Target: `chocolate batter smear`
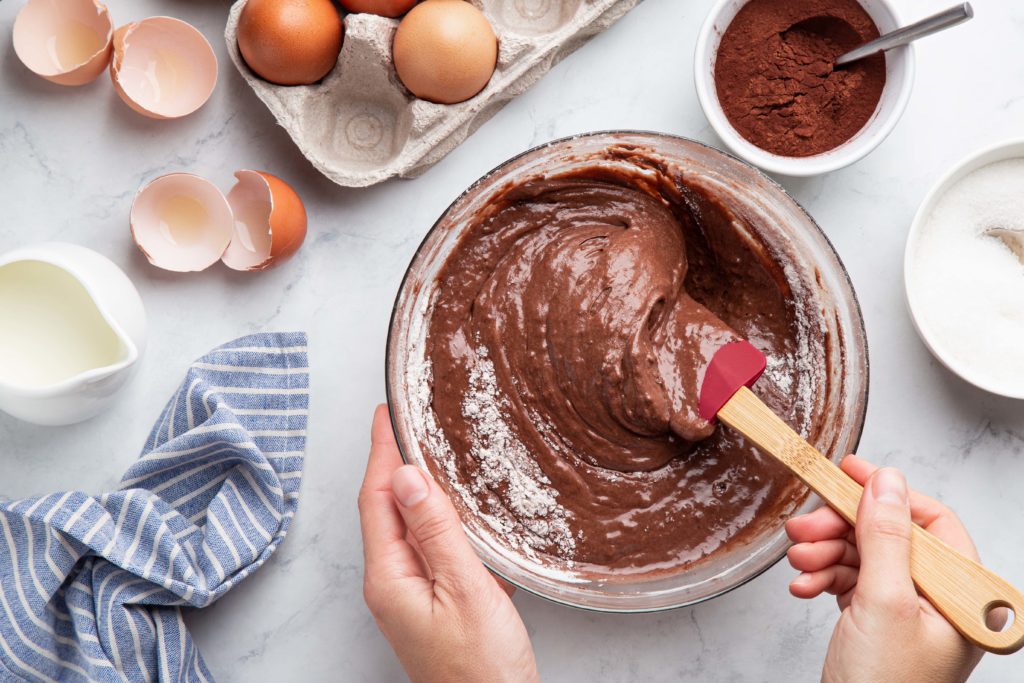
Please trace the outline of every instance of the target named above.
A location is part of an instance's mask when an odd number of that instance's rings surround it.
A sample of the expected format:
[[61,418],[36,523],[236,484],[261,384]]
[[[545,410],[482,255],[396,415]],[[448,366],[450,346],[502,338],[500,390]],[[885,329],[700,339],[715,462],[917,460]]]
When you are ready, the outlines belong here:
[[757,531],[803,499],[803,489],[787,473],[738,437],[701,420],[697,411],[699,384],[711,355],[721,345],[739,337],[749,339],[773,361],[758,390],[771,407],[792,424],[810,429],[815,379],[797,366],[816,354],[799,334],[798,310],[781,269],[745,224],[700,182],[632,148],[610,148],[608,156],[628,157],[636,170],[593,163],[566,175],[537,177],[507,187],[471,223],[438,274],[424,352],[431,370],[430,405],[448,454],[430,463],[437,480],[512,551],[601,576],[675,571]]

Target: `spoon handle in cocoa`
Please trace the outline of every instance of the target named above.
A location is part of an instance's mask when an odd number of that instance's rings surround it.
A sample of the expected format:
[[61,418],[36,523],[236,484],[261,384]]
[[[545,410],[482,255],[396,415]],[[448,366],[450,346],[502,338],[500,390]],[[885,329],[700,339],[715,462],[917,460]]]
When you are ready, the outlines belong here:
[[847,64],[880,52],[904,45],[926,36],[951,27],[973,18],[973,10],[969,2],[965,2],[909,25],[887,33],[839,56],[834,62],[836,66]]

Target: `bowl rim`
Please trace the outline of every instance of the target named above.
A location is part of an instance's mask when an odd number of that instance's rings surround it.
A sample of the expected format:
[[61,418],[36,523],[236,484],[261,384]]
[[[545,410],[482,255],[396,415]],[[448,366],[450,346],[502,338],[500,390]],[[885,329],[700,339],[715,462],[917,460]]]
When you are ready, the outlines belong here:
[[[903,61],[904,84],[899,92],[890,115],[876,124],[878,110],[855,136],[838,147],[819,154],[805,157],[789,157],[775,154],[754,145],[740,135],[725,116],[714,108],[718,101],[712,71],[703,67],[711,56],[710,47],[715,30],[715,23],[726,7],[737,0],[716,0],[700,28],[695,46],[693,62],[694,87],[702,110],[711,127],[729,149],[749,163],[769,172],[791,177],[809,177],[829,173],[854,164],[872,152],[890,135],[904,114],[912,93],[915,77],[915,52],[913,44],[907,44],[902,52],[905,57]],[[897,26],[903,23],[898,10],[892,0],[874,0],[890,14]]]
[[[485,173],[461,192],[439,215],[416,248],[399,285],[390,316],[385,349],[384,376],[385,394],[390,422],[403,463],[412,464],[399,437],[400,433],[390,378],[393,361],[391,353],[401,301],[410,282],[412,270],[424,247],[441,225],[446,216],[463,198],[509,165],[526,156],[556,145],[584,138],[621,135],[649,136],[691,143],[720,154],[747,167],[790,200],[808,220],[833,254],[850,292],[856,329],[864,340],[864,393],[861,409],[855,417],[856,423],[850,452],[856,452],[862,439],[870,396],[870,351],[862,307],[848,270],[831,240],[813,217],[781,184],[758,167],[731,153],[704,142],[676,134],[640,129],[604,129],[563,136],[531,147],[505,160]],[[585,605],[542,592],[521,584],[514,578],[494,567],[474,546],[474,552],[488,570],[514,587],[549,602],[574,608],[582,611],[615,614],[638,614],[664,612],[696,605],[728,593],[750,582],[778,564],[788,552],[788,546],[784,547],[756,571],[732,585],[698,598],[687,599],[665,605],[648,607],[619,607]],[[826,504],[811,490],[807,500],[816,509]]]
[[917,209],[908,231],[904,251],[903,265],[904,301],[914,327],[919,337],[929,351],[944,367],[964,381],[989,393],[1011,399],[1024,400],[1024,386],[1015,391],[1009,390],[988,378],[984,377],[952,358],[951,353],[944,348],[940,336],[928,328],[915,308],[912,279],[910,274],[912,269],[912,253],[918,242],[921,232],[941,198],[957,183],[975,171],[991,164],[1010,159],[1024,159],[1024,137],[1017,136],[984,146],[961,157],[943,172],[939,179],[933,183]]

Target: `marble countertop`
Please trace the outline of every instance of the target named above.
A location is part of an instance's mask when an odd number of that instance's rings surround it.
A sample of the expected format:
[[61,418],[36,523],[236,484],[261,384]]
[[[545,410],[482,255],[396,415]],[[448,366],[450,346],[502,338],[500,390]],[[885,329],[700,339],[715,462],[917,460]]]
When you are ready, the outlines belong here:
[[[692,85],[691,54],[710,0],[648,0],[558,66],[421,178],[358,190],[340,189],[315,172],[230,64],[221,36],[230,3],[187,0],[108,0],[117,23],[162,13],[183,18],[203,29],[220,56],[220,83],[209,105],[185,120],[158,123],[138,116],[118,99],[106,78],[77,90],[51,85],[24,70],[5,37],[0,56],[0,251],[40,240],[74,241],[104,253],[126,270],[142,292],[150,317],[150,343],[138,374],[113,410],[85,424],[59,429],[34,427],[0,415],[0,496],[18,498],[64,489],[110,490],[135,458],[153,421],[190,361],[221,342],[258,330],[306,329],[311,337],[312,413],[302,502],[290,536],[270,563],[218,603],[189,619],[209,666],[220,682],[298,680],[401,681],[402,670],[363,604],[361,546],[355,499],[364,466],[372,408],[383,399],[384,345],[392,301],[407,264],[426,229],[458,193],[492,166],[537,143],[581,131],[620,128],[661,130],[719,144],[699,109]],[[848,268],[863,307],[870,345],[873,380],[861,455],[905,469],[912,485],[940,498],[961,514],[988,565],[1018,585],[1024,585],[1024,501],[1012,488],[1024,478],[1024,403],[991,396],[962,382],[941,367],[918,340],[905,310],[902,285],[902,249],[911,217],[930,185],[957,159],[984,145],[1024,134],[1024,4],[980,0],[975,21],[919,44],[915,92],[901,124],[877,151],[852,167],[823,177],[781,181],[823,226]],[[832,599],[798,602],[785,589],[794,572],[782,562],[749,585],[698,607],[645,616],[612,616],[571,610],[522,593],[515,598],[533,639],[542,675],[548,681],[815,681],[837,613]],[[310,209],[310,235],[301,253],[284,267],[253,276],[217,268],[181,277],[150,268],[129,239],[127,217],[134,192],[145,180],[175,170],[196,172],[227,190],[239,168],[266,169],[292,182]],[[1019,679],[1022,655],[985,658],[973,680],[997,682]],[[917,18],[948,5],[948,0],[895,0],[905,18]],[[8,37],[20,0],[0,3],[0,35]]]

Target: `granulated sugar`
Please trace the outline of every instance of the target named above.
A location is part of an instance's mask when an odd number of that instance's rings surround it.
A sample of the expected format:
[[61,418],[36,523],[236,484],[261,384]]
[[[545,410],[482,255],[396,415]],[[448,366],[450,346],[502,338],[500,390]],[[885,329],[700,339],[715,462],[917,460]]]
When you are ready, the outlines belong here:
[[920,231],[908,257],[908,295],[922,330],[955,367],[989,385],[1024,392],[1024,265],[1003,241],[985,233],[994,228],[1024,232],[1024,159],[1012,159],[987,165],[969,174],[949,188],[936,204]]

